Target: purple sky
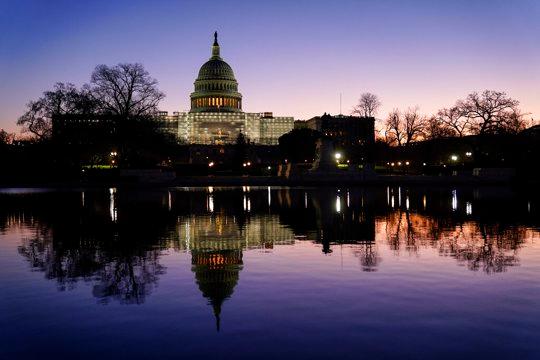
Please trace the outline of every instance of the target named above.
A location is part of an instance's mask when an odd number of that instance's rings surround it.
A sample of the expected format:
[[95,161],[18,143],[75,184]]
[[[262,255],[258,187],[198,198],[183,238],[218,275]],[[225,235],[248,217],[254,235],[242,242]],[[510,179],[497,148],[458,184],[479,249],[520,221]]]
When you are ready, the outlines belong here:
[[222,56],[234,69],[244,101],[244,110],[250,112],[272,111],[277,115],[291,115],[299,119],[306,119],[324,112],[339,113],[339,93],[343,93],[343,113],[349,113],[360,93],[370,91],[379,95],[383,103],[379,116],[384,118],[391,109],[419,105],[422,112],[428,113],[452,104],[472,91],[485,89],[502,90],[521,101],[521,108],[540,121],[540,0],[398,1],[179,1],[45,1],[14,0],[0,2],[0,127],[16,132],[15,120],[24,112],[25,104],[58,81],[71,82],[80,85],[87,81],[96,64],[113,65],[120,62],[141,62],[159,82],[159,88],[168,95],[160,107],[165,111],[188,110],[189,96],[199,68],[209,57],[213,31],[218,29]]

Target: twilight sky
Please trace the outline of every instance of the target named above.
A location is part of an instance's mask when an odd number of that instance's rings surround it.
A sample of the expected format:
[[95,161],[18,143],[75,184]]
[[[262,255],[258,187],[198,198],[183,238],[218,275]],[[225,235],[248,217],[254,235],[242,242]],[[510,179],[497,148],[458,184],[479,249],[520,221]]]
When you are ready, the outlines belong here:
[[244,98],[243,107],[246,112],[272,111],[277,115],[291,115],[298,119],[306,119],[324,112],[339,113],[339,93],[343,93],[343,113],[349,113],[360,94],[368,90],[379,95],[384,104],[378,117],[384,117],[394,106],[403,109],[417,104],[425,114],[450,105],[470,92],[486,89],[502,90],[521,101],[521,108],[540,121],[540,0],[467,0],[441,1],[385,0],[225,1],[149,1],[121,0],[110,1],[2,0],[0,6],[0,127],[16,132],[16,119],[24,112],[25,104],[60,80],[80,85],[87,81],[96,64],[113,65],[120,62],[140,62],[159,82],[159,87],[167,96],[160,108],[171,111],[188,109],[190,93],[199,68],[210,56],[213,30],[218,30],[222,57],[232,66]]

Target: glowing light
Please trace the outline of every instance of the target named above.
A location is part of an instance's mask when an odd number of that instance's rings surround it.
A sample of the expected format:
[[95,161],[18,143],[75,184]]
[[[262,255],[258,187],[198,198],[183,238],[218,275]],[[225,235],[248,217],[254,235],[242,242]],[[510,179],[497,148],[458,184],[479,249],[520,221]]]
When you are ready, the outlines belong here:
[[458,156],[454,154],[455,155],[451,155],[450,159],[453,161],[457,161],[458,160]]
[[464,154],[468,157],[471,157],[472,156],[472,152],[467,152]]
[[267,188],[267,195],[268,205],[270,208],[271,204],[271,188],[269,185]]
[[397,163],[399,167],[400,166],[403,164],[400,162]]
[[339,195],[337,196],[336,197],[336,205],[335,203],[336,212],[339,213],[341,212],[341,200]]
[[212,194],[214,190],[212,186],[209,186],[207,189],[208,193],[211,194]]
[[213,167],[214,166],[214,162],[210,162],[208,165],[209,167]]
[[426,210],[427,204],[427,199],[426,195],[423,195],[423,200],[422,198],[423,205],[423,209]]
[[428,165],[424,162],[423,165],[424,166]]
[[271,166],[269,166],[268,165],[267,170],[271,170]]
[[409,201],[409,197],[407,194],[405,203],[406,205],[406,209],[409,210],[409,205],[410,205]]
[[342,156],[342,154],[338,152],[336,152],[335,155],[334,154],[336,160],[340,160]]
[[406,160],[405,165],[410,165],[410,163],[411,162],[407,161]]
[[117,220],[117,210],[115,200],[116,188],[111,188],[109,189],[110,197],[110,212],[111,220],[114,222],[118,221]]
[[214,211],[214,202],[213,195],[209,195],[208,198],[208,208],[209,212],[213,213]]
[[472,215],[472,203],[470,202],[466,202],[466,214],[468,215]]

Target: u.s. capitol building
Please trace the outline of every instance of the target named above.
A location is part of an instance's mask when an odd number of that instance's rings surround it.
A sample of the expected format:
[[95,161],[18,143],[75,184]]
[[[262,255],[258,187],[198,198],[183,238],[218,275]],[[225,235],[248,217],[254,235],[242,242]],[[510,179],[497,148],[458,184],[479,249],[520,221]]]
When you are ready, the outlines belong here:
[[212,48],[212,55],[208,61],[203,64],[194,83],[194,92],[190,94],[191,106],[190,112],[175,112],[171,115],[165,112],[160,113],[166,124],[167,129],[176,135],[179,142],[191,144],[225,144],[234,143],[241,132],[250,142],[257,144],[270,145],[276,145],[280,136],[292,130],[294,126],[294,117],[275,117],[272,112],[254,113],[247,113],[242,111],[242,96],[238,89],[238,84],[231,67],[220,57],[220,47],[217,40],[217,33],[216,31]]

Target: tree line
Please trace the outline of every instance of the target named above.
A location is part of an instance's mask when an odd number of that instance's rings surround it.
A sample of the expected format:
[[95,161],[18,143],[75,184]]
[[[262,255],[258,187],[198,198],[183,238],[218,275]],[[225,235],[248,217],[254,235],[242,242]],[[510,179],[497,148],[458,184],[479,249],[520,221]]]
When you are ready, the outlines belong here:
[[151,77],[141,64],[121,63],[114,66],[98,65],[92,73],[89,82],[78,89],[74,84],[60,82],[55,84],[51,90],[45,91],[41,97],[28,103],[24,114],[18,119],[17,124],[22,127],[23,132],[29,132],[39,140],[49,139],[52,135],[52,120],[55,116],[64,115],[110,115],[121,120],[131,120],[154,115],[157,111],[159,103],[165,96],[157,87],[158,81]]
[[[466,98],[457,100],[453,106],[441,109],[432,115],[421,114],[418,106],[410,107],[404,111],[396,108],[389,112],[386,118],[380,120],[379,139],[390,145],[399,146],[406,145],[417,141],[473,135],[504,134],[516,134],[532,125],[532,121],[526,118],[528,114],[521,111],[519,107],[519,101],[512,98],[502,91],[486,90],[480,93],[474,92],[469,94]],[[376,115],[381,103],[377,95],[370,93],[363,93],[352,112],[353,115],[372,117]]]

